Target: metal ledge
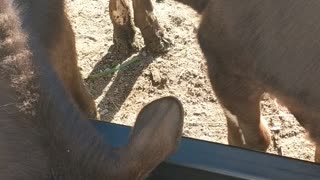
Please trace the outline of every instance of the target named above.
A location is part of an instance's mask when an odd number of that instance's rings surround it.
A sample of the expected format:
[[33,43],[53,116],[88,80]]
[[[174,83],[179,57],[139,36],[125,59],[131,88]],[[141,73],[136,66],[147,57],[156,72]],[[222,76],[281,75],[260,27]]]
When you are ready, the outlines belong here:
[[[156,169],[149,178],[151,180],[199,180],[226,179],[263,179],[300,180],[304,179],[309,180],[316,179],[320,179],[320,165],[304,161],[268,154],[248,150],[205,141],[188,138],[182,138],[178,151]],[[130,127],[98,121],[93,121],[95,126],[103,135],[107,141],[115,147],[123,145],[127,143],[128,136],[130,131]]]

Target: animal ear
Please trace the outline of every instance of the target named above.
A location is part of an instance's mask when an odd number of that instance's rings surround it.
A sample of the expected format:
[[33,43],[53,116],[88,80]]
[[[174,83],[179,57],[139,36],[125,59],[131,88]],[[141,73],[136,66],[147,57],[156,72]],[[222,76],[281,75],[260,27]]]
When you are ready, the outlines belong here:
[[136,121],[133,129],[131,133],[130,140],[128,146],[130,154],[137,158],[137,162],[141,170],[140,174],[143,176],[148,173],[163,161],[171,154],[175,151],[178,145],[180,140],[183,127],[184,112],[182,105],[178,99],[170,96],[171,97],[165,97],[154,101],[144,107],[139,114]]

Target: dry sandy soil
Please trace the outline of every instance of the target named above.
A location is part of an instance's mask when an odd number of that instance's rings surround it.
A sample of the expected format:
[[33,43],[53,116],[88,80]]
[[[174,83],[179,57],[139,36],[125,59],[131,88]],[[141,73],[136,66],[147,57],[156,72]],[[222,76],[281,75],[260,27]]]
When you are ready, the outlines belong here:
[[[199,48],[195,34],[200,17],[190,8],[169,0],[162,3],[154,2],[155,12],[159,21],[166,30],[166,36],[171,39],[174,44],[169,53],[159,56],[155,56],[143,50],[143,40],[138,32],[137,41],[140,46],[140,52],[127,58],[118,53],[114,53],[112,37],[113,33],[111,22],[108,13],[108,0],[67,0],[67,9],[73,25],[76,35],[79,64],[84,79],[89,75],[100,71],[106,68],[111,68],[120,63],[138,57],[138,61],[110,76],[93,80],[85,80],[86,84],[90,92],[94,97],[103,120],[132,126],[139,110],[147,103],[162,96],[172,95],[178,97],[183,103],[185,110],[185,117],[184,136],[227,144],[227,133],[225,117],[211,87],[206,71],[206,62]],[[272,130],[273,143],[268,152],[300,159],[313,161],[314,145],[307,138],[306,134],[293,117],[288,111],[266,96],[262,102],[262,118],[266,120]]]

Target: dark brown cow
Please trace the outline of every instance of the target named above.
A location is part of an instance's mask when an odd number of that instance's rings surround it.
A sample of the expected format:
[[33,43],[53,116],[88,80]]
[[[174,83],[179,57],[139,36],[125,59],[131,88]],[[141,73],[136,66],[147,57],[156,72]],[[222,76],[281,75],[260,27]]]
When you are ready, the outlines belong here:
[[183,110],[179,101],[171,97],[162,98],[146,106],[139,114],[128,144],[119,148],[111,148],[102,138],[78,107],[67,88],[64,76],[57,67],[61,67],[66,71],[75,66],[74,61],[66,67],[61,66],[62,61],[73,61],[72,55],[64,54],[64,52],[74,53],[74,43],[70,26],[64,12],[64,0],[0,0],[0,115],[0,179],[7,180],[46,180],[94,180],[117,179],[121,180],[134,179],[142,179],[162,161],[168,157],[175,149],[182,131],[183,117]]
[[308,132],[312,140],[317,144],[316,157],[316,162],[320,162],[320,85],[319,81],[320,73],[320,21],[318,17],[320,8],[320,1],[314,0],[304,1],[278,0],[247,0],[243,1],[231,0],[203,0],[205,6],[199,9],[199,0],[184,0],[184,3],[197,8],[202,14],[202,19],[198,33],[199,43],[208,63],[209,74],[213,88],[223,107],[227,118],[228,130],[228,139],[230,144],[262,151],[266,150],[270,143],[270,134],[268,128],[260,119],[260,98],[264,92],[269,92],[280,100],[290,111]]

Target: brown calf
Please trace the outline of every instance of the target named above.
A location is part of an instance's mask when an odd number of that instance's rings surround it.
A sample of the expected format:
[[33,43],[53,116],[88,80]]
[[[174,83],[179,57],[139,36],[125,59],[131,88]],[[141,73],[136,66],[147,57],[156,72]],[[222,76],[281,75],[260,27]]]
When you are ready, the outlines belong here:
[[230,144],[262,151],[266,150],[270,143],[270,134],[268,128],[261,120],[259,103],[262,93],[269,92],[276,97],[285,105],[308,132],[313,141],[317,144],[316,161],[320,163],[320,85],[319,81],[320,73],[320,20],[318,16],[320,8],[320,2],[316,0],[305,1],[275,0],[248,0],[244,1],[228,0],[204,0],[204,6],[199,10],[199,0],[183,0],[185,4],[195,7],[202,13],[202,19],[198,33],[199,43],[208,63],[209,74],[213,88],[224,109],[228,126],[228,139]]
[[[168,51],[170,43],[164,36],[163,30],[159,24],[156,17],[153,13],[153,8],[152,4],[150,0],[132,0],[133,8],[133,12],[134,17],[132,19],[131,8],[130,3],[126,0],[109,0],[109,13],[113,24],[114,30],[113,39],[116,46],[123,52],[130,53],[135,47],[134,43],[135,35],[134,24],[140,29],[146,46],[151,52],[158,53],[162,53]],[[133,24],[133,19],[135,20]]]
[[[0,111],[0,179],[11,180],[21,179],[25,180],[64,179],[72,180],[103,179],[142,179],[171,153],[175,150],[179,138],[181,134],[183,121],[183,110],[179,101],[171,97],[162,98],[146,106],[139,114],[127,145],[119,148],[110,147],[81,112],[65,86],[64,77],[57,68],[62,59],[69,61],[74,60],[54,51],[50,47],[67,49],[74,48],[73,38],[66,36],[68,28],[62,28],[67,23],[63,8],[64,0],[1,0],[0,5]],[[61,36],[68,40],[60,40]]]

